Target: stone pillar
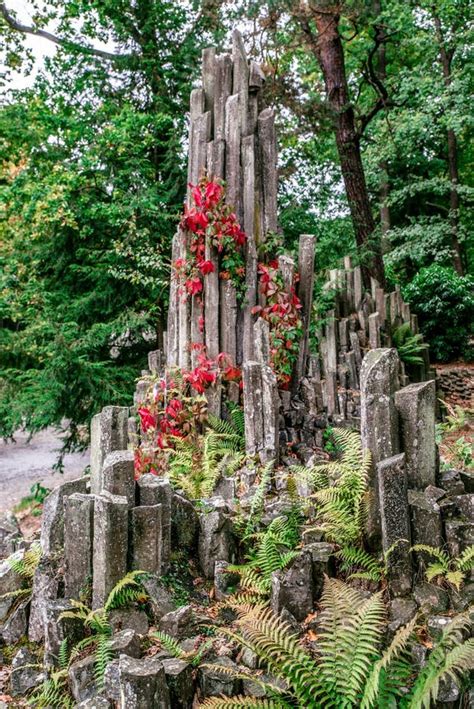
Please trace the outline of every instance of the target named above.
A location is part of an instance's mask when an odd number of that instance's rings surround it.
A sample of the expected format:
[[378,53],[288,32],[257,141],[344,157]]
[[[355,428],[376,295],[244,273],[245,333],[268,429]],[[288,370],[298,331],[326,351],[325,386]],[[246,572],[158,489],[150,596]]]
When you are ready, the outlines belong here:
[[128,527],[128,500],[123,496],[101,495],[95,497],[94,518],[93,580],[93,608],[103,607],[109,593],[117,582],[127,573]]
[[75,599],[79,598],[82,591],[92,579],[93,522],[94,502],[94,496],[79,493],[75,493],[67,498],[64,505],[65,515],[64,540],[64,594],[66,598]]
[[[361,406],[361,435],[363,448],[370,450],[374,466],[382,460],[396,455],[399,451],[398,413],[395,406],[395,393],[399,387],[399,360],[397,351],[393,349],[374,349],[369,351],[363,359],[360,374]],[[369,512],[367,533],[375,545],[381,532],[377,477],[373,466],[370,482],[370,487],[373,493]]]
[[299,274],[298,295],[302,305],[301,316],[303,324],[303,334],[293,377],[293,385],[295,388],[306,373],[309,351],[308,347],[309,339],[309,327],[311,319],[311,313],[313,297],[315,248],[316,240],[315,235],[305,234],[301,234],[299,241],[298,268]]
[[168,479],[155,476],[151,474],[147,474],[140,477],[138,481],[138,501],[140,506],[150,506],[161,505],[161,534],[162,544],[161,561],[162,573],[166,573],[169,567],[171,548],[171,517],[172,489]]
[[41,531],[41,544],[43,556],[59,554],[62,550],[64,543],[64,501],[71,495],[75,493],[87,493],[88,478],[84,477],[63,483],[49,494],[44,503],[43,507]]
[[382,544],[384,553],[390,552],[386,559],[389,590],[392,596],[401,596],[409,593],[412,585],[412,571],[410,553],[411,537],[408,507],[405,467],[405,454],[400,454],[379,462],[377,468],[379,499],[381,518]]
[[381,344],[380,326],[380,322],[379,313],[375,312],[368,316],[369,336],[369,342],[372,349],[380,348]]
[[161,568],[162,536],[162,505],[158,505],[134,507],[131,511],[131,567],[135,570],[142,570],[150,573],[161,574]]
[[251,361],[244,363],[243,372],[245,433],[246,449],[249,455],[259,455],[262,463],[276,459],[278,454],[278,423],[279,401],[276,377],[270,367],[258,362]]
[[102,490],[113,495],[123,496],[127,499],[129,507],[132,508],[135,504],[134,456],[133,451],[125,450],[119,450],[111,452],[107,455],[103,463],[102,474]]
[[102,488],[102,468],[103,462],[107,454],[113,451],[127,449],[128,441],[128,423],[129,411],[127,407],[107,406],[98,414],[93,417],[91,423],[91,456],[90,460],[91,480],[91,492],[95,494],[99,494]]
[[253,337],[252,337],[255,356],[256,361],[262,364],[270,364],[270,330],[269,323],[262,318],[258,318],[253,326]]
[[400,417],[403,449],[406,457],[406,470],[409,488],[423,490],[429,485],[435,485],[436,463],[435,421],[436,391],[436,385],[434,381],[411,384],[396,392],[395,401]]

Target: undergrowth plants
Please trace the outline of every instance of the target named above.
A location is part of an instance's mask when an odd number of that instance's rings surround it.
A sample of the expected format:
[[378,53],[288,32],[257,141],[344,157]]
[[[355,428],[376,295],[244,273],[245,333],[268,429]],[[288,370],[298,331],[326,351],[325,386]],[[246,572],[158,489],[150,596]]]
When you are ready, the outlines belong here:
[[[464,639],[469,623],[468,617],[462,614],[451,621],[429,655],[423,668],[416,673],[411,656],[411,645],[416,625],[416,617],[398,631],[389,646],[383,649],[386,626],[386,611],[381,592],[368,598],[339,580],[326,579],[321,600],[321,610],[315,654],[305,649],[288,624],[273,614],[270,609],[261,605],[241,606],[235,628],[221,628],[223,635],[255,653],[275,681],[256,677],[266,694],[265,698],[245,697],[209,698],[200,705],[209,709],[237,709],[241,707],[287,709],[294,706],[309,709],[324,709],[331,707],[346,709],[384,709],[397,706],[401,709],[429,709],[437,699],[442,679],[464,677],[474,666],[474,639]],[[213,669],[234,676],[245,676],[229,668],[213,665]],[[254,675],[249,673],[245,678],[254,680]]]
[[32,595],[34,574],[42,556],[42,550],[39,543],[34,543],[25,551],[15,552],[6,559],[6,562],[13,571],[21,577],[23,584],[22,588],[8,592],[0,596],[0,600],[5,599],[12,599],[13,603],[8,615],[10,615],[21,603],[29,601]]
[[442,549],[427,545],[419,544],[412,547],[412,551],[424,553],[435,559],[426,566],[425,574],[428,582],[434,581],[445,584],[459,591],[468,573],[474,570],[474,544],[468,547],[456,558],[451,558],[447,552]]

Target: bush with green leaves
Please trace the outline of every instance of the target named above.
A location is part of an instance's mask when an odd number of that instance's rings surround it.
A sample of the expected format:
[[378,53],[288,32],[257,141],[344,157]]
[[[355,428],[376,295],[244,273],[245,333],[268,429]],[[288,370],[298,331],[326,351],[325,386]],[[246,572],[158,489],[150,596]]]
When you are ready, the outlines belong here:
[[430,352],[434,360],[441,362],[447,362],[458,357],[472,358],[473,352],[468,340],[473,334],[474,310],[474,279],[470,276],[460,277],[453,269],[433,264],[421,270],[403,290],[404,297],[418,317],[421,332],[430,346]]
[[[442,679],[461,679],[474,667],[474,638],[464,639],[470,624],[467,616],[461,615],[453,618],[430,653],[424,666],[417,673],[412,662],[411,645],[416,624],[416,617],[398,631],[389,646],[383,649],[386,626],[386,609],[381,592],[367,598],[356,590],[335,579],[326,579],[322,597],[315,656],[303,646],[288,624],[261,605],[242,607],[235,629],[221,629],[223,634],[254,652],[274,680],[243,673],[236,675],[254,681],[265,690],[266,698],[248,697],[210,698],[200,705],[209,709],[236,709],[243,707],[278,709],[297,707],[308,709],[325,709],[329,707],[344,709],[385,709],[389,707],[404,709],[429,709],[436,702]],[[223,667],[222,672],[233,675],[232,669]],[[220,671],[219,665],[212,665],[213,670]]]

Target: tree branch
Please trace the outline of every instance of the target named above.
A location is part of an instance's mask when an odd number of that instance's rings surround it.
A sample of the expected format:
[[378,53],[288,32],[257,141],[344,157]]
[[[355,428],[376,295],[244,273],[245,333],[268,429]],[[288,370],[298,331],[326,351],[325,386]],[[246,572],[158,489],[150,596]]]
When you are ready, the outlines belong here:
[[85,46],[71,40],[59,37],[45,30],[20,23],[8,10],[4,2],[0,2],[0,15],[13,30],[20,32],[24,34],[29,34],[43,38],[62,47],[74,49],[82,53],[113,61],[119,60],[133,56],[133,54],[118,54],[95,48]]

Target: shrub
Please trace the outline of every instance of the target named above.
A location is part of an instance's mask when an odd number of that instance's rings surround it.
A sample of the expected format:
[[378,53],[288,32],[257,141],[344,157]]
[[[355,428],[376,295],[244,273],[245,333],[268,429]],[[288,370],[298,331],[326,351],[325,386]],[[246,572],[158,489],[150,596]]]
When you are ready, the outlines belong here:
[[433,264],[421,270],[404,289],[403,295],[419,318],[420,330],[430,344],[430,350],[434,360],[442,362],[461,356],[468,358],[473,355],[469,343],[469,337],[473,335],[472,324],[474,317],[474,279],[469,276],[461,277],[450,268]]

